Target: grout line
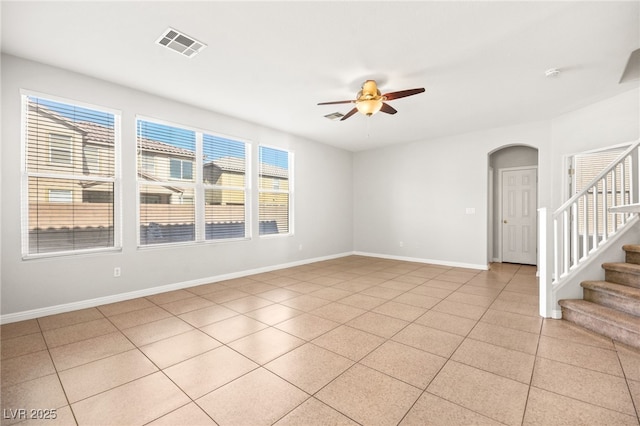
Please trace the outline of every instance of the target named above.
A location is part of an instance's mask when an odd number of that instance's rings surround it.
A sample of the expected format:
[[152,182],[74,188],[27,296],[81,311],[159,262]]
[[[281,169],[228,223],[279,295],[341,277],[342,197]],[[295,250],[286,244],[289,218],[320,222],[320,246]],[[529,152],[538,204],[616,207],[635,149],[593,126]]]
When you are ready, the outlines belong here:
[[[225,347],[237,353],[257,365],[256,367],[202,395],[196,399],[199,399],[261,368],[280,378],[310,396],[287,412],[278,419],[278,422],[305,403],[311,400],[311,397],[317,399],[316,395],[344,374],[354,368],[355,365],[359,365],[373,370],[377,372],[398,381],[415,388],[417,387],[380,370],[379,369],[365,365],[361,362],[387,342],[392,341],[400,345],[407,345],[392,339],[397,335],[414,323],[423,327],[434,328],[424,324],[415,322],[426,313],[434,309],[441,302],[445,300],[451,295],[455,293],[468,294],[472,296],[478,296],[472,293],[459,292],[459,289],[469,283],[474,278],[478,277],[482,272],[474,274],[467,282],[464,283],[451,282],[452,284],[459,284],[455,290],[451,291],[445,298],[436,297],[441,300],[428,308],[420,307],[421,306],[407,305],[426,311],[417,317],[411,320],[406,320],[375,311],[376,308],[390,302],[404,304],[395,300],[400,296],[411,293],[411,294],[416,294],[420,296],[420,294],[412,293],[412,291],[432,280],[438,280],[440,276],[450,271],[456,272],[455,268],[442,269],[443,272],[433,277],[418,277],[410,274],[422,268],[421,267],[407,270],[406,268],[399,268],[392,273],[395,274],[395,278],[389,278],[374,284],[367,284],[369,286],[357,291],[347,290],[350,294],[337,300],[325,299],[317,296],[313,296],[313,293],[324,289],[333,288],[344,290],[345,288],[335,287],[351,281],[357,282],[363,286],[366,283],[356,280],[362,280],[371,275],[374,275],[386,270],[386,265],[391,265],[390,270],[393,270],[393,267],[405,263],[400,261],[395,262],[386,262],[386,261],[376,262],[376,265],[380,266],[376,269],[370,268],[368,272],[362,274],[352,274],[349,278],[342,280],[332,285],[315,284],[309,280],[317,280],[319,277],[334,277],[336,274],[345,277],[348,273],[347,271],[358,269],[362,267],[365,264],[372,265],[369,262],[354,263],[344,262],[335,262],[330,264],[332,269],[327,268],[324,274],[318,274],[315,271],[317,271],[323,267],[311,269],[301,269],[301,267],[292,267],[289,271],[293,271],[291,274],[278,274],[269,277],[268,279],[270,282],[262,281],[262,280],[253,280],[254,283],[263,283],[275,286],[276,288],[264,291],[260,293],[247,293],[248,296],[254,296],[269,301],[270,303],[268,306],[274,306],[275,304],[302,312],[300,315],[306,314],[315,316],[311,313],[314,309],[312,311],[300,310],[296,308],[292,308],[282,303],[297,297],[312,296],[312,297],[317,297],[324,300],[327,302],[324,306],[335,303],[349,307],[356,308],[355,306],[340,302],[341,300],[355,295],[363,295],[384,301],[380,304],[364,310],[364,312],[346,321],[338,322],[338,325],[313,338],[314,339],[308,340],[289,333],[276,327],[277,325],[295,318],[298,317],[299,315],[283,320],[272,325],[265,323],[262,321],[250,317],[245,314],[261,309],[263,308],[258,308],[244,313],[238,313],[233,318],[240,316],[241,315],[245,317],[263,323],[268,327],[251,333],[229,342],[221,342],[203,331],[201,328],[223,321],[227,320],[232,317],[223,318],[215,322],[203,325],[202,327],[196,327],[192,325],[178,316],[183,314],[178,314],[178,315],[169,312],[161,305],[147,298],[144,298],[157,307],[159,307],[168,313],[171,316],[139,325],[150,324],[170,317],[176,317],[190,326],[189,330],[158,340],[151,343],[159,342],[196,330],[213,339],[215,341],[221,344],[215,348],[206,351],[189,357],[163,369],[150,359],[127,335],[122,332],[132,326],[122,330],[111,321],[111,317],[107,317],[98,307],[96,307],[103,317],[106,318],[117,329],[114,333],[117,332],[124,336],[133,346],[136,350],[143,354],[158,370],[146,375],[124,383],[96,394],[97,395],[116,388],[156,373],[156,372],[162,372],[182,392],[188,397],[189,402],[173,410],[170,413],[184,407],[192,402],[201,410],[204,411],[207,416],[215,421],[195,400],[188,395],[181,387],[177,385],[163,370],[220,348]],[[311,395],[294,384],[265,367],[269,363],[283,356],[285,356],[305,345],[310,344],[321,348],[324,350],[334,353],[349,360],[352,364],[347,368]],[[299,339],[304,342],[290,349],[272,359],[262,363],[257,363],[228,345],[236,341],[270,328],[283,332]],[[364,333],[370,334],[382,339],[381,343],[374,347],[356,361],[346,357],[343,355],[321,346],[312,342],[318,338],[336,330],[338,327],[345,326]],[[467,339],[478,340],[468,336],[477,327],[480,322],[483,322],[483,319],[493,304],[505,291],[514,294],[526,295],[525,293],[513,292],[508,287],[512,280],[518,275],[517,271],[510,274],[511,277],[500,290],[495,297],[492,297],[492,304],[486,307],[464,303],[464,302],[455,302],[484,309],[482,316],[477,319],[466,318],[452,313],[442,312],[460,318],[472,320],[476,323],[473,326],[464,336],[444,330],[434,329],[458,336],[462,338],[447,358],[419,348],[414,349],[419,350],[443,358],[446,360],[421,391],[419,395],[402,417],[403,420],[417,403],[425,394],[434,395],[427,390],[433,381],[442,371],[447,364],[454,360],[451,359],[455,353]],[[374,313],[391,318],[398,319],[407,323],[388,337],[378,335],[365,330],[361,330],[347,324],[352,321],[369,313]],[[310,283],[323,288],[303,293],[300,295],[277,302],[267,299],[258,295],[267,291],[278,290],[278,289],[291,290],[286,287],[296,284],[281,285],[280,287],[273,283],[278,280],[278,278],[291,278],[294,277],[295,275],[304,276],[303,274],[308,274],[302,279],[301,278],[292,278],[298,280],[299,283]],[[421,284],[417,284],[403,291],[398,288],[384,287],[391,290],[401,291],[401,293],[390,299],[365,294],[364,292],[372,288],[378,287],[387,282],[392,281],[404,276],[409,277],[415,277],[415,279],[425,280]],[[534,363],[528,386],[525,405],[522,412],[522,422],[524,422],[524,418],[529,400],[533,379],[538,362],[543,358],[538,356],[544,321],[541,322],[537,333],[527,332],[519,329],[512,329],[497,324],[492,325],[529,334],[538,334]],[[50,361],[51,361],[75,421],[78,423],[63,385],[40,324],[37,320],[38,328],[47,349]],[[219,306],[231,309],[222,303],[230,302],[218,303],[206,298],[205,296],[215,293],[216,291],[224,291],[225,289],[236,290],[245,293],[237,287],[225,287],[204,295],[199,295],[189,292],[196,297],[203,298],[210,301],[214,304],[208,307],[199,308],[187,312],[194,312],[201,309],[206,309],[212,306]],[[488,416],[436,395],[435,396],[486,418],[491,418]],[[623,367],[622,370],[636,414],[638,412],[635,401],[633,399],[629,385],[629,379],[626,378],[626,374]],[[320,400],[317,400],[339,413],[349,418],[346,414]],[[488,371],[489,373],[502,378],[506,378],[521,383],[523,383],[502,375]],[[496,310],[529,318],[529,316],[515,312]],[[618,362],[621,364],[622,363],[618,348],[614,346],[618,358]],[[114,354],[90,362],[106,359],[124,352],[124,351],[117,354]],[[70,326],[91,321],[96,319],[82,321],[75,324],[69,324]],[[92,339],[103,335],[93,336],[86,339],[82,339],[81,341]],[[521,303],[516,301],[505,301],[508,303]],[[503,347],[492,343],[484,342],[495,346]],[[476,286],[480,288],[489,288],[484,286]],[[565,395],[562,396],[576,400],[575,398],[572,398]],[[134,312],[138,309],[122,313]],[[593,370],[603,374],[607,374],[597,370]],[[611,411],[616,411],[605,407],[602,407]],[[581,402],[596,405],[586,401]],[[163,414],[161,417],[169,414],[169,413]],[[170,301],[165,303],[171,303],[175,301]],[[251,285],[251,282],[244,285]],[[488,372],[479,368],[477,369],[483,371]],[[72,342],[67,344],[72,344],[77,342]],[[516,350],[508,347],[507,349]],[[405,283],[411,285],[414,283]],[[478,368],[471,365],[472,368]],[[57,346],[56,348],[66,345]],[[178,301],[187,299],[179,299]],[[36,334],[34,333],[27,333],[27,334]],[[575,365],[567,364],[575,367]],[[96,395],[92,395],[87,399]],[[339,264],[342,267],[338,268]],[[399,269],[405,270],[402,272]],[[427,295],[424,296],[435,297]],[[407,346],[414,348],[410,345]],[[86,365],[87,363],[81,365]]]

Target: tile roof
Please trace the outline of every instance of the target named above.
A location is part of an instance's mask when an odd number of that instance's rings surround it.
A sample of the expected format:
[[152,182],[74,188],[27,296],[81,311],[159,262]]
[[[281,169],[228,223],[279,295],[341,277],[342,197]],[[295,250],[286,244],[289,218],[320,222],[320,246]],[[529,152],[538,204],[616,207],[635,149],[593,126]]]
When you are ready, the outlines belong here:
[[[238,172],[245,173],[245,159],[236,157],[226,156],[228,157],[222,157],[209,162],[204,166],[211,165],[216,166],[224,171]],[[288,178],[289,174],[287,169],[273,165],[262,163],[261,168],[262,174],[273,177]]]
[[114,129],[95,123],[83,121],[81,122],[75,122],[75,125],[84,131],[86,135],[87,140],[92,142],[109,143],[113,143],[114,139]]
[[238,172],[245,173],[245,158],[232,157],[228,156],[226,157],[222,157],[211,161],[205,164],[205,168],[208,165],[212,165],[216,166],[222,170],[227,171]]
[[138,139],[139,147],[143,150],[158,152],[167,154],[171,154],[188,157],[195,157],[195,153],[194,151],[182,148],[166,143],[154,140],[139,137]]
[[285,178],[289,178],[289,173],[288,169],[264,163],[260,165],[260,173],[263,175],[275,177]]

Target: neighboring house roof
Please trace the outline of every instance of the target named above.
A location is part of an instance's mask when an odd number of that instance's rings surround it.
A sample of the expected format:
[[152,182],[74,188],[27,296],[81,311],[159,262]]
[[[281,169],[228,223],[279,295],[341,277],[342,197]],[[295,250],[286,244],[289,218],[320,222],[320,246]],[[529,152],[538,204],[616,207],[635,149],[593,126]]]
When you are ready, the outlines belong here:
[[[216,159],[206,163],[205,167],[210,166],[216,167],[224,171],[245,173],[245,159],[236,157],[227,156]],[[287,169],[273,165],[263,163],[261,166],[261,174],[273,177],[288,178],[289,174]]]
[[273,165],[262,163],[260,166],[260,174],[268,176],[284,178],[289,178],[289,173],[288,169],[287,169]]
[[145,138],[138,138],[139,147],[143,150],[157,152],[165,154],[170,154],[194,158],[195,156],[195,152],[187,149],[177,147],[170,144],[166,143]]
[[48,117],[53,120],[59,122],[67,127],[71,129],[79,132],[86,135],[86,131],[77,125],[77,123],[70,119],[60,114],[42,106],[37,103],[30,101],[29,104],[29,108],[37,113],[41,114]]
[[[34,102],[29,102],[29,107],[33,110],[61,123],[68,127],[81,133],[86,141],[97,143],[113,143],[114,137],[114,129],[96,123],[84,121],[75,121],[40,105]],[[138,144],[140,149],[147,151],[190,158],[196,157],[194,151],[178,147],[164,142],[138,137]],[[216,167],[224,171],[241,173],[245,173],[245,159],[236,157],[226,156],[211,161],[205,164],[205,167]],[[273,165],[263,163],[260,170],[262,175],[287,179],[289,177],[289,173],[287,169]]]
[[51,110],[35,102],[30,101],[29,104],[30,109],[51,119],[69,128],[82,134],[83,138],[88,142],[108,144],[112,144],[114,139],[114,129],[96,123],[84,121],[79,121],[73,120],[61,114]]
[[[94,122],[82,121],[77,121],[73,120],[34,102],[29,102],[29,107],[34,111],[60,123],[71,129],[80,132],[87,142],[102,143],[113,143],[114,139],[114,129]],[[166,154],[170,154],[191,157],[196,155],[193,151],[177,147],[170,144],[154,140],[143,138],[138,138],[140,147],[144,150],[153,151]]]
[[228,156],[226,157],[222,157],[212,161],[208,162],[205,166],[214,166],[224,171],[236,172],[245,173],[245,158],[232,157]]
[[86,133],[86,137],[88,141],[93,142],[97,142],[107,144],[112,144],[114,140],[114,129],[95,123],[83,121],[81,122],[75,122],[76,126],[82,129]]

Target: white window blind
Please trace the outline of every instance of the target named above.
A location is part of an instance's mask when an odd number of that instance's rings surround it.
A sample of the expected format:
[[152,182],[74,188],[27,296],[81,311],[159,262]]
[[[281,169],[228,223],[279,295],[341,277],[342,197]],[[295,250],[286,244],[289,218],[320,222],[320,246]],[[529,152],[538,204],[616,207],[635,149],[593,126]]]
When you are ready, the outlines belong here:
[[205,239],[210,240],[236,238],[243,238],[248,235],[246,202],[248,189],[246,167],[247,162],[246,143],[208,134],[203,134],[204,169],[205,223]]
[[138,175],[140,203],[139,213],[140,221],[140,245],[161,244],[244,238],[248,235],[246,203],[248,188],[246,176],[247,152],[246,143],[198,131],[167,125],[145,120],[138,120]]
[[195,179],[193,168],[196,158],[196,133],[190,130],[138,119],[137,126],[137,139],[138,173],[140,245],[146,245],[194,241],[196,237],[195,220]]
[[33,255],[115,247],[118,243],[116,225],[116,140],[119,118],[113,113],[33,96],[23,96],[23,107],[25,163],[23,167],[23,232],[23,255]]
[[259,146],[259,229],[260,235],[281,234],[288,234],[292,231],[291,220],[293,185],[292,179],[293,157],[292,153],[282,150],[263,146]]
[[[607,232],[611,232],[622,223],[622,216],[610,214],[604,208],[604,204],[601,202],[603,195],[607,198],[607,206],[622,205],[630,203],[631,195],[631,172],[632,168],[631,159],[627,158],[624,164],[619,164],[613,173],[608,174],[606,178],[606,195],[604,182],[600,181],[595,189],[596,195],[591,190],[589,198],[580,200],[578,204],[578,230],[586,230],[586,234],[602,233],[604,228],[604,215],[610,215]],[[573,179],[574,185],[573,194],[579,193],[592,182],[594,178],[619,157],[628,147],[622,147],[575,155],[573,159],[573,166],[574,172]],[[585,217],[585,211],[592,211],[594,194],[600,201],[597,205],[597,224],[592,214]],[[616,192],[612,191],[614,175],[618,189]]]

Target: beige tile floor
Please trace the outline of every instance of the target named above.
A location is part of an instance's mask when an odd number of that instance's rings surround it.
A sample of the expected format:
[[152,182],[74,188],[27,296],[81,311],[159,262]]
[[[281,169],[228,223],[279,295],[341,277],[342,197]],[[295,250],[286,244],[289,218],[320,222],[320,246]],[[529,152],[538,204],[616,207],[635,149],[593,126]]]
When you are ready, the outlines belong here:
[[22,416],[56,416],[48,420],[29,419],[22,424],[193,425],[311,425],[316,424],[415,425],[496,424],[519,425],[638,425],[640,409],[640,352],[562,321],[539,318],[535,268],[494,263],[489,272],[353,256],[307,265],[1,326],[2,424],[20,423]]

